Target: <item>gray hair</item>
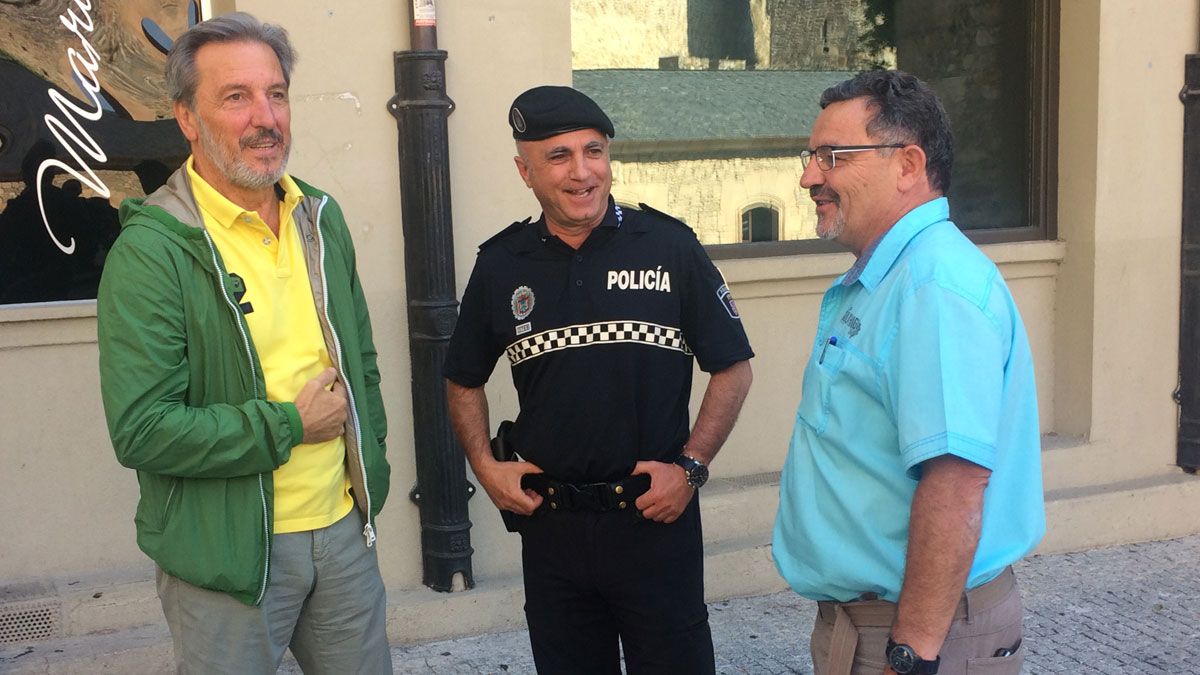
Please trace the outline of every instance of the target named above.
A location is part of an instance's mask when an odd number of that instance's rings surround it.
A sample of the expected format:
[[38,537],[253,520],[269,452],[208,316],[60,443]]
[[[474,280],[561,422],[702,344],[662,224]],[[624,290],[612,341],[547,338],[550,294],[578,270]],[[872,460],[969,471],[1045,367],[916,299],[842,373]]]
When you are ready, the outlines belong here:
[[912,143],[922,148],[926,155],[926,173],[931,187],[944,194],[949,191],[954,152],[954,141],[949,118],[939,98],[928,85],[913,75],[897,70],[872,70],[863,72],[851,79],[830,87],[823,92],[819,102],[822,110],[832,103],[865,97],[873,116],[868,122],[866,130],[875,142],[894,143]]
[[215,17],[197,24],[186,31],[173,44],[167,56],[166,69],[166,82],[172,102],[182,102],[190,108],[194,107],[198,78],[196,63],[196,55],[202,46],[210,43],[257,42],[267,45],[275,52],[286,83],[290,86],[290,75],[296,59],[296,53],[289,40],[286,29],[274,24],[264,24],[250,14],[243,12],[236,12]]

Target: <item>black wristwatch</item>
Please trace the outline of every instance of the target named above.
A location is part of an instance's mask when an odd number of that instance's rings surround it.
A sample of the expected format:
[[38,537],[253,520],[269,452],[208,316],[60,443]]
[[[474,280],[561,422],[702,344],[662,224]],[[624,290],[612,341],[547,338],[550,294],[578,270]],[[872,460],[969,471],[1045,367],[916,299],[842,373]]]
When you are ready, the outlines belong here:
[[897,644],[889,636],[885,654],[888,665],[899,675],[935,675],[938,671],[940,663],[940,656],[931,661],[922,659],[918,656],[913,648],[906,644]]
[[682,454],[674,460],[674,463],[682,467],[685,471],[687,483],[690,487],[697,489],[703,486],[709,478],[709,471],[707,466],[698,460],[686,454]]

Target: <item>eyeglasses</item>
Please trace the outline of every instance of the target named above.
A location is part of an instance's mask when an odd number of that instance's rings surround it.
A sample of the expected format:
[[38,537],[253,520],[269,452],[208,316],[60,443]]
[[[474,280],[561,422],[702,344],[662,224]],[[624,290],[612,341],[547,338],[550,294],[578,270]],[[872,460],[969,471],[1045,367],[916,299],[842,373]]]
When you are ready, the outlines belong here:
[[824,145],[811,150],[801,150],[800,155],[802,167],[806,169],[811,159],[815,158],[818,166],[823,171],[831,171],[836,165],[836,156],[840,153],[851,153],[882,149],[906,148],[907,144],[894,143],[892,144],[868,145]]

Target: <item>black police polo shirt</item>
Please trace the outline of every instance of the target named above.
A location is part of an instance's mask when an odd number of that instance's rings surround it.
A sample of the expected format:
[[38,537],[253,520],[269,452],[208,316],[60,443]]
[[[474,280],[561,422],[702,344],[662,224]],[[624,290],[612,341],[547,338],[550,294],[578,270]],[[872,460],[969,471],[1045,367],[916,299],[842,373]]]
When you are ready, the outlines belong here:
[[638,460],[672,461],[678,454],[690,434],[688,409],[694,357],[705,372],[718,371],[753,356],[736,307],[722,278],[689,227],[660,213],[618,208],[611,201],[605,218],[577,251],[548,233],[543,221],[517,223],[482,246],[464,296],[444,367],[444,376],[464,387],[484,386],[502,353],[509,360],[521,410],[510,435],[514,449],[555,478],[571,482],[612,481],[628,475]]

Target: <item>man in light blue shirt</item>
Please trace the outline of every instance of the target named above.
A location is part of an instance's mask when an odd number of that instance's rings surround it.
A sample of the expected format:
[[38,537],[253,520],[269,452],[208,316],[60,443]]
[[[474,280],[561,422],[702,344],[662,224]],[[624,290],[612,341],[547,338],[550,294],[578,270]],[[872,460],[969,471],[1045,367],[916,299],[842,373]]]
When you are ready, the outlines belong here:
[[829,89],[823,93],[801,182],[817,205],[819,236],[845,244],[858,256],[855,264],[824,296],[785,468],[773,544],[778,570],[796,592],[820,602],[812,643],[816,673],[965,673],[968,664],[986,663],[989,673],[1019,673],[1022,607],[1010,566],[1033,549],[1044,533],[1039,427],[1032,359],[1022,320],[998,268],[949,221],[948,190],[954,145],[946,114],[935,94],[919,79],[897,71],[870,71]]

